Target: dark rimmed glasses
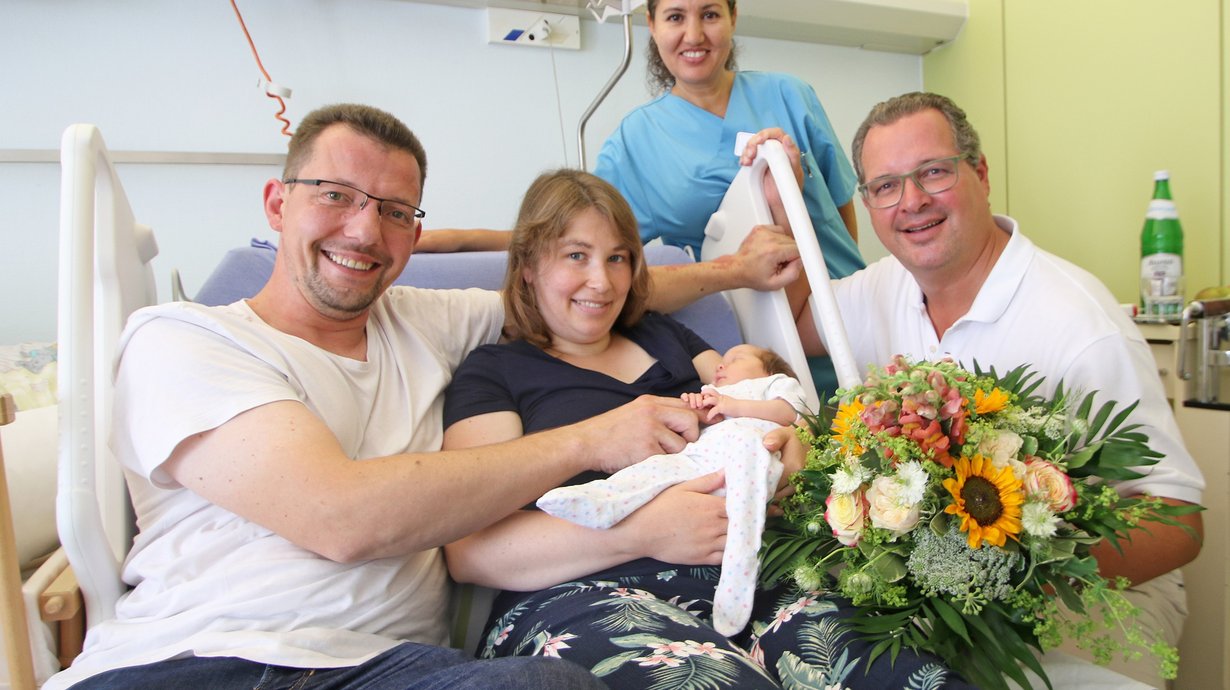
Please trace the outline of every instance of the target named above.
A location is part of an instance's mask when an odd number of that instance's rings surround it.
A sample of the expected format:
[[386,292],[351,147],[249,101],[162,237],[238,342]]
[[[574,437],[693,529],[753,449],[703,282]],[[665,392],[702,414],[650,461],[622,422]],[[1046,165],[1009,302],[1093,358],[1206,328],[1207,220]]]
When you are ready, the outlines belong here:
[[303,184],[317,187],[314,199],[319,206],[335,211],[345,217],[349,217],[365,208],[369,201],[376,200],[378,214],[382,220],[399,229],[410,231],[417,229],[417,220],[426,216],[424,211],[408,203],[380,198],[347,184],[321,179],[288,178],[283,180],[284,184]]
[[955,186],[959,177],[959,162],[966,156],[957,155],[929,161],[904,174],[881,176],[859,186],[858,190],[871,208],[878,209],[890,208],[900,203],[904,194],[905,181],[909,179],[921,190],[928,194],[937,194],[948,190]]

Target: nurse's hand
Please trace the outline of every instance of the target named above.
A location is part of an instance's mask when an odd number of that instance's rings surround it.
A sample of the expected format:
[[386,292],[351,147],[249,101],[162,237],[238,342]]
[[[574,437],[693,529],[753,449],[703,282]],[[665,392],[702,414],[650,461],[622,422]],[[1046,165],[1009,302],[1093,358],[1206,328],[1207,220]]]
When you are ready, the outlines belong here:
[[[741,165],[751,165],[756,157],[760,144],[768,140],[773,139],[780,141],[789,159],[798,184],[801,190],[803,183],[803,171],[801,163],[801,152],[794,140],[780,128],[775,127],[761,130],[748,139],[740,159]],[[773,179],[766,172],[766,186]],[[773,192],[776,193],[775,184]]]

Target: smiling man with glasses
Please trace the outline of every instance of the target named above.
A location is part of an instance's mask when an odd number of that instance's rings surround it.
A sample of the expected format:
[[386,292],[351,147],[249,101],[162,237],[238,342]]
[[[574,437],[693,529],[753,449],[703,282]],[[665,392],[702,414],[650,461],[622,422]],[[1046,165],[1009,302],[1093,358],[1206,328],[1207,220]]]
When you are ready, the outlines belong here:
[[[1117,484],[1121,495],[1151,494],[1174,504],[1199,504],[1205,481],[1183,444],[1146,343],[1107,289],[1090,273],[1031,244],[1011,217],[991,214],[988,165],[977,136],[962,110],[948,98],[930,93],[908,93],[875,106],[858,130],[851,148],[860,191],[877,236],[892,255],[833,285],[858,366],[883,365],[899,353],[920,361],[950,357],[972,371],[975,364],[1004,373],[1026,363],[1046,380],[1037,393],[1049,397],[1061,381],[1066,391],[1098,392],[1095,407],[1113,399],[1123,404],[1140,400],[1126,422],[1138,424],[1164,458],[1143,478]],[[1148,531],[1136,532],[1121,554],[1104,542],[1097,555],[1100,571],[1109,579],[1123,575],[1133,583],[1126,594],[1143,611],[1142,623],[1162,634],[1168,644],[1176,645],[1187,610],[1178,568],[1197,556],[1201,544],[1178,527],[1149,524]],[[1156,665],[1147,660],[1115,663],[1111,668],[1163,688]],[[800,325],[810,350],[822,350],[805,309]],[[1201,533],[1199,513],[1177,518]],[[1088,658],[1091,654],[1066,646],[1062,650]]]
[[[139,310],[128,322],[116,374],[112,445],[126,473],[140,530],[123,572],[130,589],[117,604],[115,618],[90,627],[82,654],[46,688],[302,688],[569,690],[606,687],[580,666],[544,656],[479,661],[440,646],[447,638],[448,578],[439,546],[488,526],[583,470],[612,472],[656,453],[677,451],[697,436],[697,415],[678,399],[641,399],[584,422],[481,448],[442,452],[442,396],[454,370],[472,349],[498,340],[506,320],[499,293],[482,290],[430,290],[390,285],[406,266],[419,236],[426,157],[420,141],[395,117],[368,106],[345,104],[317,109],[304,118],[291,140],[284,174],[264,184],[263,206],[268,222],[280,238],[272,276],[253,298],[214,308],[180,301]],[[779,287],[799,275],[793,244],[781,233],[762,237],[756,252],[709,267],[697,265],[661,278],[679,285],[657,309],[668,311],[728,282]],[[786,431],[767,443],[801,466],[803,448]]]

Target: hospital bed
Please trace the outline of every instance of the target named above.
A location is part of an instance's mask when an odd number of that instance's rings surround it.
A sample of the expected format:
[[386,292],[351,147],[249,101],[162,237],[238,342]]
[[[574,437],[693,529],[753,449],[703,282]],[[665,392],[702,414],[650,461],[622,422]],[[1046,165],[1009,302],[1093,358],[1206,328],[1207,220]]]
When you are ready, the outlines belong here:
[[[136,222],[97,128],[76,124],[63,137],[59,330],[60,362],[57,523],[64,553],[52,559],[56,575],[68,574],[69,588],[54,593],[56,609],[71,613],[80,609],[88,626],[114,617],[115,604],[125,589],[120,577],[120,564],[132,541],[133,521],[122,474],[104,439],[110,424],[110,399],[117,338],[126,319],[133,310],[159,301],[149,263],[158,252],[152,230]],[[787,214],[800,239],[800,252],[813,284],[812,316],[824,326],[842,387],[858,381],[836,311],[820,251],[783,151],[771,141],[755,165],[742,171],[708,227],[703,258],[733,250],[751,224],[769,222],[760,183],[766,166],[783,189]],[[797,370],[807,370],[784,294],[749,292],[729,296],[711,295],[673,314],[721,351],[742,341],[777,349]],[[463,287],[498,287],[506,261],[502,252],[414,256],[397,283],[432,288]],[[207,304],[223,304],[255,294],[271,273],[276,249],[256,239],[250,245],[231,250],[193,298]],[[5,591],[6,639],[15,639],[21,616],[30,618],[31,641],[8,645],[20,656],[23,644],[31,653],[11,661],[13,688],[23,690],[49,673],[47,662],[53,642],[42,632],[41,601],[24,612]],[[489,605],[490,591],[462,587],[454,598],[453,644],[473,651]],[[1112,688],[1123,679],[1086,665],[1052,671],[1057,687]],[[651,245],[646,251],[651,263],[666,264],[692,260],[679,249]],[[0,500],[0,537],[9,514]],[[80,638],[68,640],[67,662]],[[79,592],[70,586],[73,574],[80,583]],[[12,588],[11,578],[0,578],[0,585]],[[0,404],[0,423],[8,418]]]
[[[125,589],[120,577],[121,563],[131,544],[134,523],[122,472],[105,442],[109,428],[113,371],[119,334],[126,319],[135,309],[159,302],[150,265],[158,250],[152,229],[137,223],[99,130],[87,124],[68,128],[61,143],[62,177],[60,284],[58,328],[59,368],[58,482],[56,520],[64,554],[57,556],[61,571],[69,561],[80,589],[67,592],[74,602],[61,607],[82,612],[86,625],[95,625],[115,616],[115,605]],[[415,256],[397,283],[422,287],[497,287],[506,265],[503,252]],[[272,270],[275,248],[266,242],[257,241],[228,253],[194,298],[209,305],[226,303],[255,294]],[[745,340],[729,302],[713,294],[674,314],[720,351]],[[25,687],[35,675],[41,680],[48,674],[48,640],[41,634],[34,635],[33,653],[22,659],[21,648],[32,644],[12,633],[24,616],[34,620],[32,631],[41,625],[35,606],[13,606],[4,608],[14,622],[7,639],[15,639],[14,667],[20,666],[12,687]],[[486,613],[467,596],[459,597],[461,617],[455,627],[457,644],[472,648],[477,641],[464,633],[483,623]],[[649,260],[660,265],[692,260],[674,247],[658,246],[647,249]],[[30,657],[44,660],[36,674],[30,671]]]

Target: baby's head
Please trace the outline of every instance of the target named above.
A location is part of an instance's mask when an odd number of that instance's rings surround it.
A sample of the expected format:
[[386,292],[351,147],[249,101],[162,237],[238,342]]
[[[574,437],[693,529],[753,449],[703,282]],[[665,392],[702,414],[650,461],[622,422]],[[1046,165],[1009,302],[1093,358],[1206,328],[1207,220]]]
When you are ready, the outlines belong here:
[[715,374],[714,385],[727,385],[748,379],[768,376],[776,374],[783,374],[791,378],[797,378],[796,374],[783,358],[771,350],[748,344],[741,344],[731,348],[724,354]]

